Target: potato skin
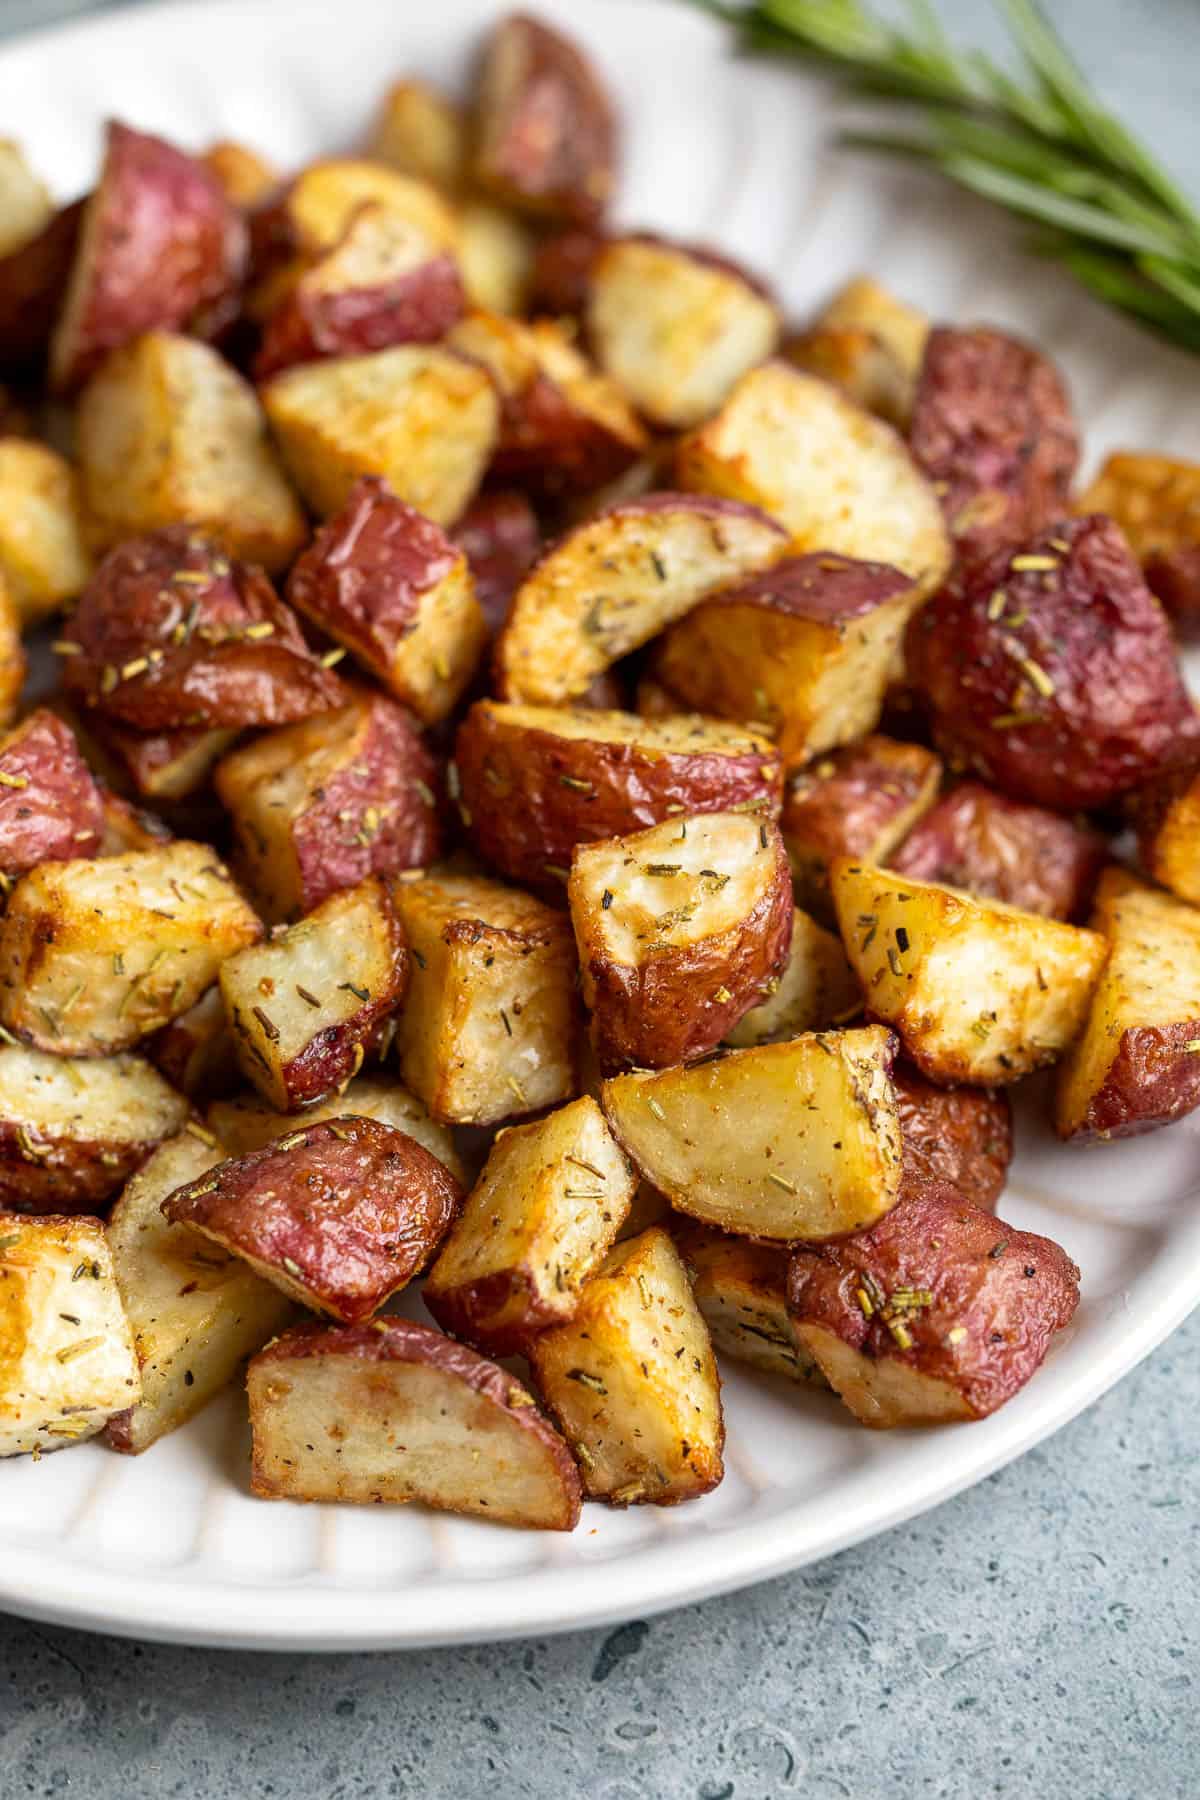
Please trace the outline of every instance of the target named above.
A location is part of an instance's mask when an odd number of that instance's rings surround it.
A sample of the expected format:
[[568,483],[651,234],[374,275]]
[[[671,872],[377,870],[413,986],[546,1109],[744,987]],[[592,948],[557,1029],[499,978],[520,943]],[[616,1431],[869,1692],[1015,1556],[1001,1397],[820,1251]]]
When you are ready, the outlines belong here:
[[517,490],[490,490],[475,498],[451,533],[451,538],[467,557],[478,600],[490,632],[495,636],[504,621],[513,595],[540,552],[543,532],[528,498]]
[[100,850],[105,828],[104,796],[69,727],[54,714],[40,707],[13,729],[0,746],[0,871],[11,879],[46,861],[95,856]]
[[828,866],[833,857],[844,854],[883,863],[905,831],[934,800],[941,775],[941,762],[930,750],[876,733],[841,747],[790,775],[785,791],[780,827],[789,853],[798,900],[820,918],[831,919]]
[[[447,251],[431,251],[429,259],[370,286],[335,285],[324,277],[320,261],[303,274],[268,318],[254,366],[255,379],[263,380],[293,365],[339,356],[364,354],[406,343],[436,343],[460,318],[464,307],[463,283],[457,260]],[[359,227],[359,221],[352,221],[351,232]]]
[[928,811],[892,856],[880,859],[901,873],[997,898],[1030,912],[1072,921],[1084,918],[1109,848],[1103,836],[1085,825],[1042,808],[1019,805],[981,783],[966,781],[947,794]]
[[447,1168],[406,1134],[373,1119],[352,1116],[313,1124],[257,1150],[222,1163],[198,1181],[177,1190],[163,1202],[162,1211],[171,1222],[192,1225],[246,1258],[257,1269],[303,1302],[351,1325],[364,1321],[424,1266],[462,1205],[462,1188]]
[[1119,529],[1099,514],[1062,522],[1014,557],[1004,550],[956,577],[912,620],[905,645],[909,675],[932,709],[936,742],[943,751],[1015,800],[1067,811],[1099,807],[1182,760],[1197,743],[1197,720],[1176,661],[1169,627]]
[[1074,509],[1079,513],[1104,512],[1122,528],[1143,567],[1147,583],[1162,603],[1181,638],[1194,639],[1200,626],[1200,465],[1155,454],[1117,451],[1108,456],[1096,477],[1079,498]]
[[949,1088],[935,1086],[911,1067],[899,1062],[892,1072],[901,1129],[905,1179],[952,1185],[973,1205],[990,1212],[995,1210],[1014,1151],[1011,1106],[1003,1090],[964,1086]]
[[0,258],[0,368],[21,369],[40,360],[49,343],[57,308],[74,260],[87,199],[81,199],[59,211],[34,238]]
[[961,556],[971,557],[996,547],[1021,545],[1068,511],[1070,487],[1079,460],[1079,437],[1066,387],[1056,368],[1038,349],[995,329],[935,327],[928,336],[912,414],[909,440],[914,456],[931,480],[938,483],[946,519]]
[[600,233],[586,228],[568,227],[542,239],[535,252],[530,279],[529,309],[533,315],[542,314],[557,317],[579,317],[586,308],[593,269],[606,244],[606,238]]

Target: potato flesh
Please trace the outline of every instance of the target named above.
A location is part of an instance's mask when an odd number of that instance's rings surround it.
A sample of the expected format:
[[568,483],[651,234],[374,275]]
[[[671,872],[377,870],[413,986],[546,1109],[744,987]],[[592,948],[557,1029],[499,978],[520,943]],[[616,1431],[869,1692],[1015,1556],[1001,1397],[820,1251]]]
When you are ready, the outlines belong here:
[[717,1357],[725,1356],[771,1375],[819,1387],[828,1385],[818,1363],[796,1337],[787,1309],[788,1250],[781,1246],[765,1245],[729,1237],[679,1219],[672,1233],[689,1274],[696,1302],[707,1324]]
[[0,1046],[0,1120],[18,1122],[35,1138],[151,1144],[180,1128],[188,1112],[187,1102],[141,1057],[126,1055],[94,1060],[52,1056],[14,1044]]
[[6,256],[29,241],[49,223],[54,211],[48,190],[29,165],[18,143],[8,138],[0,140],[0,256]]
[[462,179],[467,153],[466,123],[461,108],[430,84],[417,80],[400,80],[386,93],[369,138],[370,156],[405,175],[415,177],[444,189],[454,189]]
[[302,247],[311,250],[331,248],[340,241],[359,210],[371,203],[421,232],[436,248],[453,251],[457,244],[457,231],[452,209],[428,182],[369,161],[346,158],[325,160],[312,164],[298,176],[289,191],[286,204],[289,220]]
[[859,985],[847,961],[841,941],[798,908],[795,912],[788,961],[767,998],[746,1013],[725,1039],[732,1047],[743,1048],[783,1041],[814,1030],[822,1030],[842,1021],[862,1004]]
[[[351,1115],[375,1119],[405,1133],[442,1162],[460,1181],[464,1179],[463,1166],[449,1131],[432,1119],[422,1102],[397,1081],[374,1076],[361,1076],[352,1080],[342,1092],[304,1109],[304,1124]],[[206,1114],[208,1125],[231,1156],[241,1156],[297,1129],[297,1116],[272,1110],[260,1097],[247,1095],[213,1103]]]
[[562,739],[634,747],[648,754],[744,753],[758,751],[769,756],[770,745],[759,734],[738,725],[690,713],[681,713],[649,721],[635,714],[597,708],[574,709],[545,706],[485,702],[492,713],[512,730],[549,731]]
[[969,1421],[974,1416],[964,1397],[952,1384],[897,1358],[876,1358],[860,1352],[835,1333],[817,1325],[800,1323],[794,1328],[798,1341],[812,1356],[827,1381],[860,1423],[876,1430]]
[[1139,841],[1140,858],[1147,873],[1179,898],[1200,906],[1200,774],[1181,785],[1180,791],[1169,799],[1152,830],[1142,835]]
[[52,449],[40,444],[7,438],[0,439],[0,568],[10,589],[23,626],[34,624],[80,593],[90,575],[90,559],[83,539],[82,518],[75,474],[68,463]]
[[890,1084],[891,1037],[882,1027],[872,1026],[850,1031],[808,1034],[784,1043],[731,1052],[716,1061],[688,1068],[620,1076],[604,1083],[601,1100],[614,1133],[643,1173],[679,1210],[724,1230],[778,1241],[819,1240],[864,1229],[888,1212],[899,1192],[903,1154],[894,1093]]
[[1070,1044],[1082,1026],[1093,987],[1108,950],[1099,934],[956,890],[903,877],[848,858],[838,858],[831,867],[832,890],[844,944],[872,1012],[894,1026],[920,1070],[934,1081],[1001,1085],[1055,1060]]

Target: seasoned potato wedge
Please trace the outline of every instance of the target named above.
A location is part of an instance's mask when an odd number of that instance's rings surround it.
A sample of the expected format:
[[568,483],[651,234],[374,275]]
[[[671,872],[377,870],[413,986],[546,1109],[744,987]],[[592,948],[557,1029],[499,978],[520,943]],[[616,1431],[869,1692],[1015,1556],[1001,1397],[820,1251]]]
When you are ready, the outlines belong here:
[[442,844],[436,802],[437,773],[435,761],[403,709],[381,695],[355,691],[346,707],[263,736],[221,760],[214,775],[218,795],[232,816],[239,870],[264,917],[277,923],[307,914],[332,893],[354,885],[372,874],[386,875],[434,861]]
[[0,438],[0,570],[12,594],[23,628],[35,624],[81,593],[91,571],[85,543],[76,475],[64,458],[46,445],[10,436]]
[[870,1012],[896,1028],[910,1057],[925,1076],[942,1083],[1006,1084],[1058,1058],[1077,1036],[1107,952],[1106,940],[1095,932],[1041,917],[990,899],[906,877],[843,856],[831,865],[832,894],[846,951],[861,983]]
[[449,1170],[414,1140],[378,1120],[345,1116],[299,1127],[287,1136],[227,1161],[177,1189],[163,1201],[163,1214],[233,1252],[294,1300],[351,1325],[366,1320],[427,1263],[461,1205],[462,1189]]
[[581,1470],[585,1494],[621,1507],[637,1503],[672,1505],[711,1491],[723,1478],[724,1427],[718,1374],[707,1327],[694,1299],[685,1266],[667,1233],[656,1227],[616,1246],[582,1288],[573,1320],[540,1333],[530,1346],[530,1361],[541,1396],[570,1443]]
[[1131,796],[1132,821],[1137,831],[1139,857],[1146,873],[1180,898],[1200,906],[1200,766],[1192,761]]
[[83,498],[92,539],[100,549],[167,525],[187,524],[211,535],[229,553],[277,573],[288,565],[308,535],[304,517],[268,439],[263,414],[251,386],[210,346],[156,330],[137,338],[107,359],[85,388],[78,410],[78,449]]
[[459,261],[465,293],[470,304],[496,314],[519,314],[526,306],[530,288],[536,241],[529,224],[515,213],[479,197],[468,196],[459,207]]
[[435,1508],[525,1528],[570,1531],[580,1518],[581,1493],[578,1474],[566,1445],[520,1382],[502,1368],[424,1325],[389,1316],[349,1330],[310,1323],[296,1327],[267,1347],[251,1363],[248,1379],[253,1446],[252,1491],[261,1498],[382,1504],[424,1503]]
[[100,1220],[79,1217],[0,1215],[0,1456],[55,1450],[95,1435],[114,1414],[139,1400],[140,1384],[137,1359],[114,1274],[111,1252]]
[[480,494],[469,506],[451,533],[452,540],[466,555],[477,596],[491,634],[498,631],[507,614],[512,597],[536,559],[542,542],[541,525],[526,495],[516,490],[496,489]]
[[261,926],[209,846],[179,839],[156,849],[84,861],[46,861],[17,881],[0,928],[0,1022],[23,1042],[60,1056],[102,1056],[126,1048],[187,1010],[213,982],[223,959],[261,936]]
[[[445,1165],[460,1183],[466,1178],[450,1130],[432,1120],[423,1104],[396,1079],[363,1074],[351,1080],[339,1093],[305,1110],[304,1124],[351,1115],[374,1119],[408,1135]],[[230,1156],[240,1156],[296,1131],[297,1117],[273,1111],[257,1094],[246,1094],[214,1102],[207,1111],[208,1125]]]
[[774,736],[784,759],[794,764],[856,739],[879,724],[890,673],[909,620],[923,599],[922,589],[894,567],[819,553],[791,557],[731,585],[699,605],[666,632],[654,660],[654,672],[670,691],[695,710],[754,723]]
[[879,1025],[838,1032],[806,1034],[784,1043],[732,1051],[712,1062],[658,1073],[632,1073],[604,1082],[602,1100],[611,1128],[644,1176],[667,1196],[675,1208],[723,1230],[783,1242],[829,1238],[868,1228],[895,1204],[901,1180],[902,1144],[895,1098],[889,1077],[895,1039]]
[[204,1101],[238,1086],[239,1071],[234,1038],[228,1024],[219,984],[214,984],[185,1012],[169,1023],[146,1046],[146,1051],[157,1068],[177,1090],[194,1101]]
[[1078,1302],[1078,1269],[1052,1240],[1015,1229],[964,1201],[957,1189],[936,1183],[914,1183],[894,1210],[873,1229],[836,1245],[798,1249],[792,1258],[788,1300],[795,1330],[845,1404],[862,1424],[877,1428],[957,1422],[985,1417],[1009,1400],[1041,1365],[1055,1333],[1069,1323]]
[[396,880],[392,893],[412,956],[410,988],[398,1025],[397,1042],[404,1079],[438,1121],[489,1125],[567,1100],[577,1091],[578,1019],[575,948],[568,919],[527,894],[492,881],[450,874]]
[[378,477],[360,479],[340,511],[322,527],[289,576],[287,594],[294,607],[343,645],[425,723],[436,722],[453,709],[473,674],[487,640],[486,621],[477,600],[467,558],[438,525],[398,499]]
[[35,709],[0,739],[0,887],[7,889],[13,879],[45,861],[95,856],[100,852],[105,830],[105,797],[66,722],[44,708]]
[[0,256],[6,256],[28,242],[44,229],[53,215],[53,207],[48,190],[28,162],[19,144],[8,138],[0,140]]
[[757,506],[787,526],[794,553],[821,552],[897,566],[925,597],[939,586],[950,566],[951,551],[936,494],[893,429],[849,401],[826,382],[776,360],[744,375],[717,414],[679,441],[676,476],[684,489],[724,496]]
[[601,1263],[626,1219],[636,1184],[625,1154],[615,1142],[594,1099],[586,1096],[532,1123],[500,1132],[481,1175],[437,1256],[423,1288],[423,1300],[440,1326],[493,1355],[521,1352],[535,1333],[573,1318],[583,1283]]
[[207,788],[216,764],[232,747],[241,734],[236,728],[189,727],[143,732],[98,716],[91,721],[96,739],[118,770],[122,787],[129,787],[142,800],[158,803],[190,800]]
[[107,1233],[117,1284],[131,1328],[141,1379],[141,1399],[109,1419],[106,1436],[111,1449],[136,1455],[189,1420],[234,1379],[241,1363],[287,1322],[293,1306],[274,1285],[259,1278],[240,1258],[216,1251],[185,1226],[169,1223],[161,1212],[162,1201],[184,1184],[202,1177],[221,1161],[221,1149],[185,1132],[161,1146],[125,1188],[113,1210]]
[[783,1041],[843,1023],[862,1009],[862,998],[858,983],[850,968],[840,939],[798,908],[794,912],[789,956],[781,972],[768,983],[767,995],[726,1034],[726,1043],[738,1049]]
[[599,362],[643,415],[664,429],[686,429],[697,425],[719,409],[742,376],[772,354],[779,339],[779,313],[767,291],[734,264],[705,250],[652,237],[640,236],[610,240],[593,260],[587,271],[586,329]]
[[786,1306],[790,1257],[788,1247],[730,1236],[680,1216],[670,1226],[671,1235],[688,1271],[695,1301],[707,1325],[715,1352],[763,1372],[821,1388],[828,1386],[818,1364],[796,1338]]
[[1194,636],[1200,621],[1200,465],[1149,453],[1117,452],[1108,456],[1096,477],[1075,504],[1075,512],[1106,514],[1120,526],[1143,567],[1148,584],[1162,602],[1176,627],[1186,636]]
[[451,192],[462,184],[468,152],[468,126],[461,107],[433,85],[418,79],[406,78],[393,83],[387,90],[375,116],[367,141],[368,155],[387,166]]
[[666,493],[611,507],[571,531],[541,557],[519,589],[496,649],[497,678],[504,699],[558,705],[584,692],[593,679],[621,657],[646,642],[714,590],[777,559],[787,544],[782,530],[756,510],[722,500]]
[[190,1106],[144,1059],[129,1054],[96,1061],[50,1056],[14,1043],[0,1044],[0,1208],[16,1213],[95,1213],[104,1205],[161,1140],[182,1129]]
[[796,366],[841,388],[853,402],[904,431],[908,425],[930,325],[927,316],[889,293],[870,277],[855,277],[844,285],[804,331],[791,338],[782,346],[781,355]]
[[302,920],[227,958],[219,971],[220,989],[242,1071],[271,1105],[282,1111],[296,1111],[340,1088],[362,1066],[365,1045],[378,1021],[397,1007],[407,984],[408,962],[403,935],[387,889],[380,877],[372,877],[353,888],[333,894]]
[[105,792],[103,796],[103,833],[98,854],[102,856],[120,855],[132,851],[142,851],[154,849],[171,840],[172,832],[158,817],[111,793]]
[[247,298],[247,311],[257,319],[279,302],[313,262],[342,241],[355,218],[367,207],[375,207],[404,223],[437,249],[456,252],[458,241],[457,223],[450,202],[430,183],[364,158],[325,158],[309,164],[255,214],[251,222],[254,284]]
[[248,210],[265,201],[279,186],[279,171],[256,150],[238,141],[225,139],[212,144],[200,158],[201,163],[216,180],[230,203],[239,209]]
[[1200,911],[1141,882],[1115,865],[1102,878],[1091,923],[1109,940],[1110,950],[1082,1034],[1059,1068],[1055,1121],[1059,1136],[1076,1141],[1099,1140],[1143,1134],[1180,1118],[1200,1103]]
[[818,315],[817,324],[834,329],[861,329],[871,332],[890,352],[915,387],[930,329],[930,320],[923,312],[892,294],[871,276],[860,275],[852,278],[839,289]]
[[652,723],[623,712],[510,705],[487,700],[476,703],[459,730],[455,753],[462,817],[479,852],[506,876],[533,888],[557,887],[565,877],[576,845],[630,833],[673,816],[759,805],[765,817],[777,811],[782,775],[778,754],[763,736],[694,715],[677,715]]
[[1010,1104],[1004,1090],[962,1086],[947,1088],[935,1085],[901,1062],[893,1071],[903,1145],[905,1178],[955,1186],[972,1205],[993,1212],[1004,1187],[1013,1152],[1013,1124]]
[[406,345],[366,355],[341,357],[284,371],[262,388],[262,402],[291,475],[311,509],[325,517],[341,508],[361,475],[380,475],[398,497],[441,525],[452,523],[463,512],[479,485],[497,442],[500,402],[484,369],[439,346]]
[[746,812],[720,812],[675,818],[638,833],[576,848],[568,884],[568,901],[579,952],[583,997],[591,1015],[592,1040],[602,1069],[666,1067],[712,1051],[747,1011],[761,1000],[786,963],[794,912],[786,852],[776,826]]

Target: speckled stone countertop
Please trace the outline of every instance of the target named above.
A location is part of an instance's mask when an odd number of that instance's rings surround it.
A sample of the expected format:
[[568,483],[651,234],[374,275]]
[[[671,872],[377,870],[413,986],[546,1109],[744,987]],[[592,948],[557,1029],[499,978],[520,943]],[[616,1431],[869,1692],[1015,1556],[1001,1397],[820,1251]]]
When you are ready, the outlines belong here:
[[[377,1656],[261,1656],[145,1646],[0,1618],[0,1800],[26,1795],[149,1800],[472,1800],[479,1794],[552,1800],[770,1800],[795,1792],[807,1800],[976,1799],[1195,1800],[1200,1793],[1200,1556],[1197,1544],[1200,1444],[1195,1425],[1200,1316],[1089,1413],[1015,1465],[915,1523],[786,1579],[620,1629],[478,1649]],[[1200,97],[1200,15],[1193,0],[1048,0],[1102,90],[1193,180]],[[0,34],[84,10],[80,0],[0,0]],[[949,12],[971,29],[985,29],[986,0],[955,0]]]

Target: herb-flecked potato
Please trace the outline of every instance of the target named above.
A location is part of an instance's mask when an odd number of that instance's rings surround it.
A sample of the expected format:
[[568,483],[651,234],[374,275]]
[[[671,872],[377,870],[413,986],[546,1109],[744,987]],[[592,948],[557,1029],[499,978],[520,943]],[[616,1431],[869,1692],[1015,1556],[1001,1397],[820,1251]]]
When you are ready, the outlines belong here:
[[745,812],[717,812],[673,818],[637,833],[576,847],[568,883],[568,901],[579,952],[583,999],[591,1015],[592,1042],[605,1072],[631,1066],[663,1068],[710,1052],[769,988],[786,963],[794,912],[787,855],[775,824]]
[[716,1355],[749,1365],[761,1372],[821,1388],[829,1386],[816,1362],[797,1339],[786,1307],[790,1256],[788,1247],[728,1235],[676,1214],[668,1229],[687,1269],[695,1301],[707,1325]]
[[79,595],[90,573],[77,476],[65,458],[47,445],[6,436],[0,438],[0,569],[17,608],[22,627],[33,626]]
[[240,1074],[233,1035],[228,1024],[219,984],[215,983],[188,1010],[170,1022],[145,1045],[146,1054],[173,1087],[193,1101],[201,1102],[237,1087]]
[[521,1383],[501,1367],[426,1326],[391,1316],[349,1329],[310,1323],[295,1327],[262,1350],[249,1365],[248,1385],[253,1443],[252,1491],[260,1498],[380,1504],[422,1503],[438,1509],[531,1529],[570,1531],[578,1521],[581,1503],[580,1479],[566,1445]]
[[105,830],[104,793],[82,755],[74,735],[66,723],[46,709],[38,707],[0,739],[0,886],[7,887],[11,881],[45,861],[93,857],[100,852]]
[[868,1011],[898,1031],[908,1055],[924,1075],[938,1083],[1006,1084],[1056,1060],[1070,1046],[1083,1024],[1091,994],[1107,954],[1107,941],[1096,932],[1026,912],[998,901],[911,878],[843,857],[831,866],[832,894],[847,955],[861,982]]
[[536,559],[542,543],[541,525],[526,495],[516,490],[490,489],[476,497],[450,533],[453,542],[466,554],[475,590],[489,630],[494,636],[506,617],[513,596]]
[[957,1188],[972,1205],[993,1212],[1004,1188],[1013,1153],[1013,1127],[1010,1103],[1004,1090],[968,1086],[938,1087],[901,1061],[892,1071],[902,1137],[905,1179],[945,1183]]
[[801,909],[795,908],[788,958],[781,972],[767,983],[766,997],[749,1010],[726,1035],[726,1042],[734,1048],[747,1048],[762,1044],[779,1042],[844,1023],[862,1010],[862,995],[839,937],[828,931]]
[[[423,1103],[396,1079],[374,1074],[356,1076],[338,1093],[305,1109],[304,1124],[351,1115],[374,1119],[406,1134],[437,1158],[461,1182],[466,1178],[449,1129],[433,1121]],[[245,1093],[228,1100],[216,1100],[207,1111],[207,1124],[230,1156],[238,1156],[291,1134],[297,1129],[297,1117],[272,1110],[257,1094]]]
[[766,818],[777,814],[782,775],[778,753],[765,737],[717,721],[683,713],[654,723],[623,712],[513,705],[487,700],[475,704],[459,729],[455,751],[462,817],[475,845],[486,860],[510,878],[537,889],[557,887],[566,876],[575,846],[612,836],[623,836],[677,815],[758,806]]
[[426,1265],[462,1204],[462,1189],[450,1171],[416,1141],[378,1120],[345,1116],[305,1125],[261,1148],[225,1161],[165,1198],[161,1210],[172,1223],[182,1223],[240,1257],[257,1272],[301,1304],[352,1325],[366,1320]]
[[1120,526],[1141,563],[1149,586],[1163,604],[1180,634],[1192,639],[1200,626],[1200,464],[1148,453],[1113,452],[1075,505],[1078,513],[1105,513]]
[[911,1183],[900,1203],[876,1227],[834,1245],[796,1250],[789,1279],[789,1307],[797,1336],[819,1363],[830,1384],[861,1423],[876,1428],[962,1422],[987,1416],[1009,1400],[1040,1366],[1056,1333],[1070,1323],[1078,1302],[1079,1271],[1054,1241],[1012,1227],[964,1201],[958,1189],[937,1183]]
[[1200,765],[1194,760],[1154,781],[1130,797],[1129,808],[1137,837],[1139,858],[1145,873],[1183,900],[1200,906]]

